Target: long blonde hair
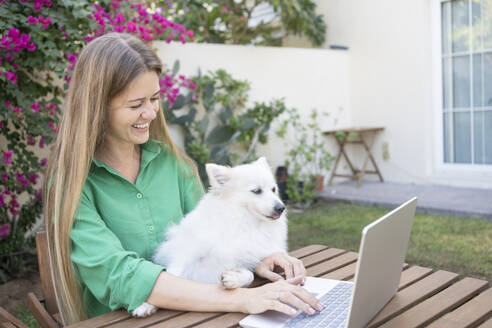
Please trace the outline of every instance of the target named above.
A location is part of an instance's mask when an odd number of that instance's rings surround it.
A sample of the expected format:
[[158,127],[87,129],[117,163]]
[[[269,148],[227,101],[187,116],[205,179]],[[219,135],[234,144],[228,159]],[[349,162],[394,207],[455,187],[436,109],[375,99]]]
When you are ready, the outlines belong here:
[[[110,100],[128,87],[137,76],[148,71],[155,71],[159,76],[162,70],[161,62],[153,50],[137,38],[127,34],[109,33],[94,40],[85,46],[78,57],[66,99],[64,112],[60,123],[59,130],[49,158],[44,184],[44,214],[47,231],[53,281],[57,282],[54,287],[59,310],[64,324],[70,324],[86,319],[79,285],[70,256],[70,233],[82,191],[94,154],[103,141],[108,108]],[[174,145],[170,137],[162,110],[159,110],[157,116],[150,125],[150,138],[157,140],[168,146],[172,152],[192,169],[194,175],[198,177],[196,167],[192,161]]]

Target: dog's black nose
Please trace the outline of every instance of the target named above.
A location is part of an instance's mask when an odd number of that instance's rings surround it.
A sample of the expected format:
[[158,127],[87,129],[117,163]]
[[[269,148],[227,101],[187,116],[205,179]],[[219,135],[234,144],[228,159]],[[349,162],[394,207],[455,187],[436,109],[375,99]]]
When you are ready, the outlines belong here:
[[281,215],[285,209],[285,206],[283,204],[279,203],[277,203],[274,207],[275,212],[279,215]]

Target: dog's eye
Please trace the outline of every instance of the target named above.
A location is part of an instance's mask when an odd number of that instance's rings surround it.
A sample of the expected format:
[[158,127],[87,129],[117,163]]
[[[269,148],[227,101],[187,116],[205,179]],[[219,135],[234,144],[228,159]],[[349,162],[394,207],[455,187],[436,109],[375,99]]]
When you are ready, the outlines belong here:
[[250,191],[253,192],[253,193],[258,195],[262,193],[262,189],[260,188],[256,188]]
[[274,186],[272,189],[273,194],[274,193],[276,192],[276,188]]

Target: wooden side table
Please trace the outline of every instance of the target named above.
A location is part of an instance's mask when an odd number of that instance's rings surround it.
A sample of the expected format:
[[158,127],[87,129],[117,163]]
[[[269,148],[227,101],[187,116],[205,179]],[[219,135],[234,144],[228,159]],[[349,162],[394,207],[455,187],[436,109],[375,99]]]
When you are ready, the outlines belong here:
[[[358,179],[357,187],[360,187],[363,178],[365,174],[377,174],[381,182],[384,182],[382,175],[371,153],[371,149],[374,139],[374,137],[370,145],[366,140],[367,136],[371,134],[375,134],[385,129],[383,127],[374,127],[370,128],[349,128],[326,131],[322,133],[328,136],[333,135],[339,147],[339,151],[329,180],[330,185],[335,177],[344,177],[354,179]],[[355,168],[347,155],[344,148],[346,144],[358,144],[362,145],[366,152],[366,154],[361,171]],[[349,166],[352,172],[352,175],[348,174],[337,174],[336,170],[342,156],[343,155]],[[367,170],[367,165],[369,160],[371,161],[375,169],[373,170]]]

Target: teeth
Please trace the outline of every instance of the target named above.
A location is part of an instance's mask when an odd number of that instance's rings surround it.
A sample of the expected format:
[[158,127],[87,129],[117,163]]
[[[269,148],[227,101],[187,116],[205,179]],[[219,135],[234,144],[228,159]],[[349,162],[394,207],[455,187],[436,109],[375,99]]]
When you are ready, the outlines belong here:
[[136,124],[131,126],[137,128],[142,129],[147,128],[149,125],[149,123],[144,123],[146,124]]

